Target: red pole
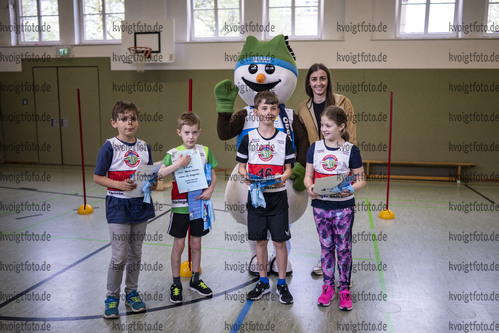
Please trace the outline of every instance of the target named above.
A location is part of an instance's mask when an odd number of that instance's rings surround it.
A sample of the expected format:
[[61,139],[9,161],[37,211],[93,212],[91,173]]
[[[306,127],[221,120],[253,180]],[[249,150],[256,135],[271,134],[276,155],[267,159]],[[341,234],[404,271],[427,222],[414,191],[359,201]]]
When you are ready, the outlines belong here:
[[190,78],[189,81],[189,107],[188,111],[191,112],[192,112],[192,78]]
[[[190,227],[188,230],[188,256],[189,268],[192,273],[191,260],[191,253],[190,238],[191,240]],[[190,78],[189,81],[189,102],[188,100],[189,107],[188,111],[191,112],[192,112],[192,78]]]
[[390,95],[390,112],[389,133],[389,145],[388,166],[388,172],[387,191],[386,208],[388,211],[389,199],[389,193],[390,177],[391,159],[391,155],[392,135],[392,123],[393,103],[393,92],[391,92]]
[[86,191],[85,180],[84,161],[83,140],[82,130],[81,109],[80,95],[80,91],[81,90],[77,89],[78,105],[79,121],[80,141],[81,156],[82,170],[83,187],[84,197],[84,211],[86,208]]

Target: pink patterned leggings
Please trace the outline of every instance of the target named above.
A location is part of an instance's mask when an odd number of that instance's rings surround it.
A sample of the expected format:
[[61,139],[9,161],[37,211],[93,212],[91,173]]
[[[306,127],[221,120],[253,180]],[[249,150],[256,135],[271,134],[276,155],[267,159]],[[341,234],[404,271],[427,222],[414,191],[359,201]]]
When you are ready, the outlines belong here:
[[340,291],[349,289],[352,263],[352,230],[354,219],[354,207],[350,207],[336,210],[326,210],[314,207],[313,212],[321,246],[321,262],[323,273],[324,284],[334,286],[335,250],[338,258],[339,287]]

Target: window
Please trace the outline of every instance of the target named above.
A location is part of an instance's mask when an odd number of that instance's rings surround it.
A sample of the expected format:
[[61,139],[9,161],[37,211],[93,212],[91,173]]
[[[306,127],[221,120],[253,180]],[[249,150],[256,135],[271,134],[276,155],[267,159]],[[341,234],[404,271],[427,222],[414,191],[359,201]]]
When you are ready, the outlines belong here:
[[242,21],[241,8],[242,0],[191,0],[191,35],[193,40],[208,39],[242,39],[244,32],[244,25]]
[[491,34],[499,34],[499,0],[490,0],[489,2],[488,0],[487,15],[487,29],[486,33]]
[[55,42],[60,40],[59,29],[59,25],[58,0],[17,0],[18,9],[17,13],[18,17],[19,29],[18,40],[20,44],[24,44],[44,42]]
[[319,0],[267,0],[267,22],[273,29],[266,33],[266,37],[272,37],[281,34],[296,38],[309,37],[320,37],[319,32],[320,14],[321,10]]
[[460,0],[399,0],[398,16],[399,20],[398,29],[398,37],[409,37],[413,36],[420,37],[442,37],[440,36],[454,37],[458,34],[450,29],[450,25],[456,25],[458,20],[459,9]]
[[125,17],[124,8],[124,0],[81,0],[81,25],[82,39],[84,42],[93,41],[117,41],[121,40],[121,22]]

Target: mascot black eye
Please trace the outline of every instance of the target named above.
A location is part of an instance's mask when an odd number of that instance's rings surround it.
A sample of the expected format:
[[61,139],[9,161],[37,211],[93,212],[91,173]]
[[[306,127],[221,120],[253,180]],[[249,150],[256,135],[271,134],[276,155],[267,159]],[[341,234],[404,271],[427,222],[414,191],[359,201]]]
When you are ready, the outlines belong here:
[[268,64],[265,67],[265,72],[268,74],[273,74],[275,72],[275,68],[274,65]]
[[257,72],[258,68],[259,67],[255,64],[250,64],[248,70],[250,74],[255,74]]

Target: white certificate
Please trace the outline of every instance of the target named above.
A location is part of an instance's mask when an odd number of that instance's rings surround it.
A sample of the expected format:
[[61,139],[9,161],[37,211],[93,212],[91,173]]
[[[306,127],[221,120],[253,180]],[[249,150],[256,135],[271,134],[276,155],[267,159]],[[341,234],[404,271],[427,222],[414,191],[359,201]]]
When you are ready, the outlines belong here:
[[[326,177],[316,178],[315,180],[313,192],[318,194],[325,195],[331,195],[331,190],[335,187],[339,185],[345,180],[347,179],[348,175],[349,174],[336,174],[338,175],[333,175]],[[349,181],[351,182],[355,177],[354,177]]]
[[140,197],[144,196],[144,192],[142,192],[142,188],[148,181],[154,173],[157,173],[163,163],[158,163],[154,165],[148,165],[141,162],[137,168],[134,174],[132,179],[137,186],[134,190],[130,191],[123,191],[124,195],[131,198]]
[[190,150],[181,151],[178,153],[183,155],[187,154],[191,156],[191,160],[189,164],[185,167],[180,168],[174,172],[175,176],[175,180],[178,187],[179,193],[183,193],[207,188],[208,186],[205,174],[204,167],[201,157],[199,153],[195,148]]

